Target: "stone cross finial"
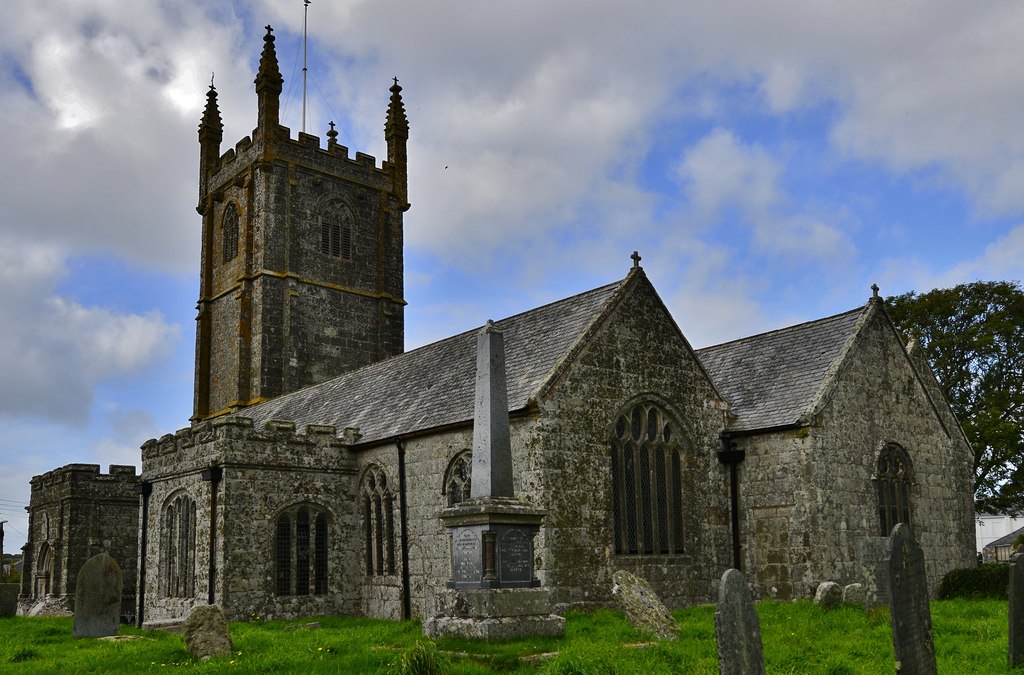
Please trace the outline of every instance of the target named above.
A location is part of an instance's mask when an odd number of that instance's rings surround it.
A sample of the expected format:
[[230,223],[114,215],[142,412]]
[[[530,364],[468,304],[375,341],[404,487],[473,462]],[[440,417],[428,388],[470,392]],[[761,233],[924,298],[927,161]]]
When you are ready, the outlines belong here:
[[477,334],[477,357],[473,443],[473,460],[471,486],[471,498],[486,497],[513,497],[511,448],[508,411],[503,335],[489,319],[486,326]]
[[633,261],[633,267],[638,269],[640,261],[643,258],[639,255],[638,251],[634,250],[630,257]]
[[877,284],[873,284],[871,285],[871,289],[873,292],[873,298],[878,298],[879,296],[879,292],[880,288]]

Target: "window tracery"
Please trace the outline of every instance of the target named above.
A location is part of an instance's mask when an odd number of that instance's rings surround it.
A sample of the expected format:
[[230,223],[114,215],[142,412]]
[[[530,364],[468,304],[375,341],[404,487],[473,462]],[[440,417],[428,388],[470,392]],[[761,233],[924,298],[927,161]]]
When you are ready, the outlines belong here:
[[274,538],[275,552],[275,591],[278,596],[295,595],[321,595],[328,592],[329,515],[325,509],[316,505],[304,504],[291,507],[281,512],[276,519]]
[[195,596],[196,522],[197,509],[195,501],[186,494],[180,492],[171,495],[164,507],[161,520],[161,581],[165,597],[191,598]]
[[379,465],[371,464],[364,473],[360,490],[364,535],[365,572],[367,576],[376,576],[393,575],[396,568],[394,522],[394,500],[388,485],[387,475]]
[[611,444],[613,514],[615,550],[619,554],[668,554],[684,552],[685,535],[682,490],[682,449],[670,418],[659,406],[651,402],[642,402],[634,405],[619,415],[615,422]]
[[442,488],[442,494],[446,494],[448,507],[470,499],[471,495],[472,450],[462,450],[450,461],[445,473]]
[[911,523],[911,507],[910,503],[912,482],[912,466],[908,452],[898,444],[890,443],[884,447],[879,455],[875,477],[878,501],[878,510],[881,536],[889,536],[898,522]]

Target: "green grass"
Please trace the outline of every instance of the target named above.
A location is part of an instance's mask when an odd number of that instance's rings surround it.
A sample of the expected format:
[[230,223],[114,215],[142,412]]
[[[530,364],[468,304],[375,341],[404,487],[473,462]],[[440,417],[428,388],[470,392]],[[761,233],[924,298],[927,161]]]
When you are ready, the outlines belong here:
[[[77,673],[167,671],[261,673],[271,672],[492,673],[709,673],[718,673],[712,606],[698,606],[674,612],[680,624],[680,638],[673,642],[653,643],[632,629],[618,612],[569,613],[565,639],[537,638],[489,643],[455,639],[425,640],[418,622],[399,622],[341,617],[319,617],[320,629],[284,631],[286,625],[308,621],[274,621],[230,624],[236,651],[232,656],[201,663],[189,659],[180,635],[121,626],[121,635],[134,635],[141,639],[115,642],[71,637],[70,618],[0,618],[0,671],[14,673],[70,672]],[[844,607],[825,614],[810,602],[765,602],[758,605],[768,673],[814,673],[841,674],[893,672],[894,664],[888,613],[884,609],[868,615],[858,608]],[[1007,602],[997,600],[946,600],[932,603],[933,630],[940,673],[1011,673],[1006,664],[1007,636]]]

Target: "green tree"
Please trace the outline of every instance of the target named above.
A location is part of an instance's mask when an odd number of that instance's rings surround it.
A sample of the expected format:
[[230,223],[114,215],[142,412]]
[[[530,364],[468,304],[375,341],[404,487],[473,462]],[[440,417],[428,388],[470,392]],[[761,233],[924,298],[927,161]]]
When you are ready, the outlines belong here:
[[905,336],[917,339],[927,354],[938,381],[963,427],[974,453],[975,508],[986,513],[1019,513],[1024,511],[1024,292],[1018,282],[968,282],[949,289],[936,289],[920,295],[912,292],[888,299],[886,303],[889,314]]

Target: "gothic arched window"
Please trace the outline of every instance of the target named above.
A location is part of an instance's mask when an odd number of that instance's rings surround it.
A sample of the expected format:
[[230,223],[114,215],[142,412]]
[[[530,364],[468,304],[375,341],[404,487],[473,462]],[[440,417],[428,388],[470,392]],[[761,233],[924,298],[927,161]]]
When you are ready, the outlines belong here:
[[196,502],[186,494],[179,492],[169,497],[162,511],[161,526],[161,553],[160,580],[165,597],[191,598],[195,596],[196,521]]
[[223,243],[223,262],[226,263],[237,257],[238,251],[240,226],[238,210],[234,203],[229,203],[225,209],[222,219]]
[[275,554],[275,593],[280,596],[295,595],[326,594],[328,587],[328,558],[329,516],[325,510],[315,505],[304,504],[291,507],[281,512],[276,519],[274,536]]
[[455,455],[449,464],[444,476],[444,480],[441,493],[447,495],[447,506],[453,506],[471,498],[472,450],[465,450]]
[[640,402],[625,410],[616,420],[611,440],[612,488],[615,552],[621,554],[659,554],[682,553],[684,549],[684,522],[682,488],[682,451],[674,424],[660,407],[650,402]]
[[878,500],[878,510],[881,536],[889,536],[897,523],[911,523],[910,491],[912,484],[912,468],[910,459],[905,449],[893,442],[883,448],[878,459],[876,476],[875,476]]
[[389,488],[386,474],[379,465],[373,464],[365,471],[360,489],[364,536],[365,570],[367,576],[394,575],[396,566],[394,523],[393,512],[394,500]]
[[321,236],[320,249],[322,253],[347,260],[352,258],[352,241],[353,219],[351,210],[341,202],[334,201],[329,203],[320,215],[320,230]]

